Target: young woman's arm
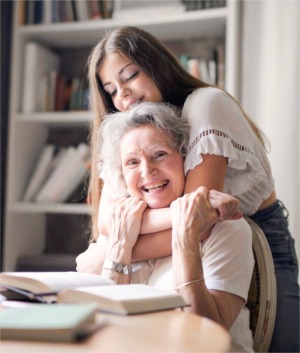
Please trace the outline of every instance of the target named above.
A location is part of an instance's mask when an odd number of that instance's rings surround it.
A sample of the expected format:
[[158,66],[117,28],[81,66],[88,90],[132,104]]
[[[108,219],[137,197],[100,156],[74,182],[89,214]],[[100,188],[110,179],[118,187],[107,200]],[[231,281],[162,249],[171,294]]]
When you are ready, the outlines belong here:
[[[186,180],[185,193],[189,193],[196,190],[199,186],[204,186],[210,190],[222,191],[223,189],[227,164],[227,158],[222,156],[210,155],[202,155],[203,162],[188,172]],[[141,230],[141,234],[145,234],[156,233],[171,228],[171,220],[169,208],[164,209],[148,209],[144,212]],[[114,204],[114,202],[111,196],[110,187],[107,183],[105,183],[102,190],[100,204],[98,222],[99,233],[105,235],[107,234],[106,225],[105,226],[107,210]]]
[[[165,208],[161,209],[146,209],[143,215],[143,218],[141,230],[141,234],[149,234],[159,232],[171,228],[171,221],[170,212],[169,208]],[[111,191],[112,186],[108,185],[109,184],[105,182],[102,190],[100,204],[98,218],[98,224],[99,234],[107,235],[107,227],[106,223],[109,210],[115,202],[111,196]]]
[[[185,187],[185,193],[189,193],[196,190],[199,186],[204,186],[209,190],[213,189],[219,191],[223,190],[224,183],[227,164],[227,158],[222,156],[210,155],[202,155],[203,162],[188,172]],[[151,230],[151,221],[146,224],[142,223],[142,229],[146,228],[151,231],[151,233],[155,232],[155,234],[146,235],[139,238],[133,252],[133,257],[134,261],[140,261],[152,258],[162,257],[171,255],[171,229],[168,232],[165,228],[160,229],[153,227]],[[157,209],[155,210],[147,209],[147,217],[151,218],[151,216],[155,223],[155,219],[159,220],[157,224],[170,224],[170,229],[171,227],[171,216],[170,209],[166,209],[160,214],[161,210]],[[226,216],[221,214],[220,219],[226,218]],[[223,211],[218,208],[219,214]],[[202,235],[206,237],[207,233]],[[144,250],[146,247],[147,251]]]

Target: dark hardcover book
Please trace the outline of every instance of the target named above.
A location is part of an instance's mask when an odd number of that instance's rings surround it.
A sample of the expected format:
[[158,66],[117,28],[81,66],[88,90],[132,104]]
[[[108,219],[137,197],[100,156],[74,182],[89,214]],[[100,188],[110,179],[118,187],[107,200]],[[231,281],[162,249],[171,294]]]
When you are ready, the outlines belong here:
[[43,0],[35,0],[34,3],[34,24],[41,24],[43,21]]

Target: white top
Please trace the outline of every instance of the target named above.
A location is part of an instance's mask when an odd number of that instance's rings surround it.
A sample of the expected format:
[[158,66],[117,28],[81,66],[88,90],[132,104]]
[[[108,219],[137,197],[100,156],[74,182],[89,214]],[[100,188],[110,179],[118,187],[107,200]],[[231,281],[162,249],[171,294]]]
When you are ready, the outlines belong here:
[[[242,297],[246,303],[254,265],[254,260],[252,250],[252,233],[250,228],[244,219],[236,221],[226,221],[217,223],[213,229],[209,238],[200,246],[202,257],[203,271],[206,285],[208,289],[225,291]],[[234,341],[243,347],[243,351],[248,352],[253,352],[253,342],[252,333],[249,326],[250,320],[250,314],[248,308],[244,307],[229,331]],[[174,288],[174,284],[172,266],[172,256],[156,260],[152,272],[148,281],[149,285],[162,288]]]
[[263,146],[249,125],[237,103],[224,92],[216,88],[210,87],[195,90],[186,100],[182,113],[186,118],[191,126],[188,152],[185,162],[185,174],[203,161],[201,154],[211,154],[220,155],[228,158],[228,163],[225,180],[224,191],[238,198],[240,202],[241,211],[246,215],[250,215],[256,212],[263,200],[269,197],[274,189],[274,181],[272,177],[271,168],[265,150]]
[[[252,233],[250,227],[244,219],[234,221],[226,221],[217,223],[213,229],[209,238],[199,246],[202,255],[203,271],[206,285],[208,289],[225,291],[239,296],[247,301],[248,293],[254,265],[254,260],[252,250]],[[132,264],[133,270],[130,283],[145,283],[156,287],[170,289],[174,288],[174,277],[172,267],[172,256]],[[244,307],[237,318],[230,330],[231,335],[234,341],[243,347],[246,352],[253,352],[253,342],[252,335],[249,325],[250,314],[248,309]],[[107,237],[99,236],[97,243],[101,244],[106,241]]]

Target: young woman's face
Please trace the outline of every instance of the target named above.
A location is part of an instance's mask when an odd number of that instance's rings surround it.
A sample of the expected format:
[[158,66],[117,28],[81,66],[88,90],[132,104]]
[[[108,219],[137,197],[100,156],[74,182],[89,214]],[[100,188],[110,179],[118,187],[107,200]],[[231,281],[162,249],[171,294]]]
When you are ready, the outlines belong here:
[[120,111],[126,111],[133,105],[142,102],[152,102],[156,103],[164,101],[162,95],[152,80],[143,72],[139,66],[133,63],[123,56],[117,53],[112,53],[106,57],[99,71],[99,76],[105,90],[111,97],[115,108]]
[[129,131],[123,136],[120,146],[120,151],[122,166],[122,170],[129,195],[145,200],[150,208],[157,208],[168,207],[172,201],[179,197],[183,194],[185,178],[183,168],[183,157],[175,149],[171,147],[168,140],[169,138],[168,134],[160,131],[151,125],[144,125]]

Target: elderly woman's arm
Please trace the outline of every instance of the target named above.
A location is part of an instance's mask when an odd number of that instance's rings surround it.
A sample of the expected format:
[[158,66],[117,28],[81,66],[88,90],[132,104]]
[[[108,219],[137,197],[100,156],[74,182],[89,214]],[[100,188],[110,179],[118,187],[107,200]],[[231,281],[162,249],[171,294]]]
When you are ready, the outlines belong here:
[[116,202],[110,211],[110,215],[108,225],[107,224],[109,233],[106,256],[101,274],[106,277],[113,279],[116,283],[121,284],[129,283],[130,279],[130,275],[127,273],[123,273],[113,269],[108,269],[105,265],[106,259],[110,263],[114,262],[130,268],[132,261],[132,250],[139,236],[143,212],[147,206],[146,202],[133,197],[124,198]]
[[[172,235],[172,259],[175,284],[177,288],[185,298],[190,305],[189,310],[195,313],[209,318],[221,324],[229,330],[245,303],[244,299],[234,294],[222,290],[209,290],[206,285],[205,281],[202,261],[202,257],[199,247],[199,234],[204,232],[215,223],[218,218],[217,212],[211,208],[207,196],[207,189],[200,187],[197,191],[182,197],[173,202],[171,206],[173,230]],[[219,262],[219,267],[224,265]],[[216,252],[215,256],[219,256]]]

